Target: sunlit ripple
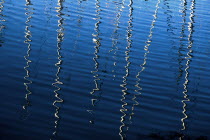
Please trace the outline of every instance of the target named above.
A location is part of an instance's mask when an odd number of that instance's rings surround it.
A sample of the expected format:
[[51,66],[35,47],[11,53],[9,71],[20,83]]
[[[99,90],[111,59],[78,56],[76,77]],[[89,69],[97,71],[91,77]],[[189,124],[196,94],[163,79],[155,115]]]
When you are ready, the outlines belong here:
[[54,65],[57,67],[57,71],[56,76],[55,83],[52,84],[52,85],[57,88],[54,91],[56,100],[53,102],[53,106],[56,108],[55,115],[56,120],[55,121],[55,131],[53,133],[53,137],[56,137],[57,133],[58,124],[60,120],[59,111],[60,109],[61,108],[56,105],[58,103],[62,103],[64,100],[59,97],[60,94],[57,92],[61,90],[62,89],[58,86],[64,83],[61,81],[60,80],[59,74],[61,70],[62,59],[60,58],[62,58],[61,53],[61,48],[64,37],[64,29],[63,24],[64,18],[62,17],[63,13],[62,14],[63,4],[64,0],[58,0],[58,4],[57,2],[58,7],[55,8],[58,10],[56,10],[58,14],[57,13],[57,17],[59,17],[58,21],[58,25],[59,29],[57,29],[57,50],[58,58],[57,56],[58,62]]
[[[188,89],[189,79],[188,81],[189,75],[190,63],[192,60],[193,55],[192,57],[193,50],[192,49],[193,44],[193,40],[192,38],[194,30],[193,31],[194,24],[193,26],[194,22],[194,14],[195,10],[194,12],[195,6],[195,0],[193,0],[191,1],[190,12],[190,17],[189,15],[190,22],[188,24],[188,29],[189,33],[188,38],[188,45],[187,50],[188,48],[187,57],[184,58],[188,61],[186,62],[185,75],[185,81],[183,85],[184,86],[184,90],[183,92],[184,96],[184,100],[182,100],[183,106],[183,110],[182,112],[184,116],[181,120],[183,128],[181,129],[182,131],[186,130],[186,126],[185,119],[189,118],[188,117],[186,111],[187,111],[186,109],[187,103],[185,103],[190,101],[190,99],[188,97]],[[186,4],[186,0],[184,0],[183,3]],[[181,140],[184,137],[180,137]]]
[[91,101],[92,105],[90,109],[86,111],[88,111],[91,115],[91,118],[90,123],[93,124],[94,124],[94,119],[95,121],[94,114],[94,109],[96,105],[99,101],[101,96],[100,89],[101,91],[100,87],[102,83],[101,82],[101,78],[100,80],[98,72],[99,70],[99,64],[98,59],[99,57],[98,52],[99,54],[99,49],[101,45],[100,40],[102,39],[99,37],[100,33],[99,26],[101,22],[100,19],[101,21],[100,13],[101,9],[100,8],[100,4],[99,0],[96,0],[95,6],[96,10],[96,18],[94,18],[96,21],[94,31],[95,29],[95,33],[92,34],[93,38],[93,42],[97,45],[94,46],[95,50],[93,60],[95,64],[95,71],[90,72],[93,74],[94,79],[95,87],[90,93],[92,97]]
[[131,63],[129,59],[130,57],[130,50],[132,46],[132,39],[131,41],[132,34],[132,30],[133,24],[132,26],[133,18],[133,2],[134,1],[130,0],[130,2],[128,6],[129,8],[129,17],[127,31],[127,35],[126,39],[127,41],[127,45],[125,53],[125,60],[127,63],[125,67],[126,74],[123,77],[123,84],[119,85],[125,89],[122,90],[123,94],[121,99],[122,105],[122,109],[120,109],[120,111],[123,115],[121,117],[121,122],[122,124],[119,129],[120,130],[119,134],[122,140],[126,139],[126,132],[128,131],[130,122],[126,122],[126,117],[129,117],[129,113],[126,113],[130,111],[125,107],[129,104],[126,101],[126,95],[128,95],[130,94],[126,91],[128,90],[127,85],[127,78],[129,75],[129,67]]
[[26,5],[25,3],[26,9],[25,7],[26,12],[25,14],[27,17],[27,19],[25,23],[26,24],[25,29],[25,39],[27,39],[23,42],[26,44],[27,44],[27,50],[26,54],[27,53],[24,57],[26,61],[26,66],[24,68],[26,72],[26,76],[24,76],[24,78],[27,82],[24,83],[26,90],[27,94],[26,92],[25,97],[26,102],[23,106],[23,110],[24,110],[26,114],[24,114],[23,119],[27,119],[28,115],[28,107],[32,105],[31,104],[29,97],[32,93],[30,89],[31,88],[29,88],[32,83],[32,81],[30,79],[30,74],[29,67],[30,69],[30,64],[32,61],[30,59],[31,47],[31,43],[29,43],[33,40],[30,39],[32,36],[30,29],[31,28],[30,21],[32,17],[33,11],[32,13],[33,8],[30,7],[32,4],[30,0],[26,0]]

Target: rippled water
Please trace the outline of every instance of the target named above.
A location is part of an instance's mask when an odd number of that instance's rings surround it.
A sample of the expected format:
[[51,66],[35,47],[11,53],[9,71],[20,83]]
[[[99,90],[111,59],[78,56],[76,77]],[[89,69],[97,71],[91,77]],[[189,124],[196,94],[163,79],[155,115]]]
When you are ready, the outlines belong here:
[[68,140],[121,140],[178,139],[210,139],[210,67],[210,35],[210,14],[209,10],[210,4],[207,0],[198,1],[194,0],[118,0],[76,0],[25,0],[0,0],[0,72],[1,81],[0,86],[1,91],[0,114],[0,140],[18,139],[37,140],[47,139]]

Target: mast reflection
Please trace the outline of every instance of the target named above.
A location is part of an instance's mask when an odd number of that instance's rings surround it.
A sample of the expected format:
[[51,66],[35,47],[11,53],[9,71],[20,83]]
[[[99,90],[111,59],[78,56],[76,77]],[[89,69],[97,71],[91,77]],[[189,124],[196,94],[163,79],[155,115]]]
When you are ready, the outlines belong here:
[[125,108],[128,107],[128,103],[126,101],[126,97],[129,95],[127,85],[128,85],[127,80],[128,75],[129,77],[129,68],[131,63],[129,59],[130,59],[130,53],[132,45],[132,39],[131,41],[132,34],[132,30],[133,24],[132,26],[133,18],[133,2],[134,1],[130,0],[130,2],[128,6],[129,8],[129,18],[127,30],[127,38],[126,38],[128,46],[126,48],[125,55],[125,59],[127,63],[125,67],[126,73],[124,77],[123,75],[123,84],[121,84],[121,87],[125,88],[122,90],[123,94],[121,99],[122,105],[122,109],[120,109],[120,111],[123,115],[121,117],[121,122],[122,124],[119,129],[120,130],[119,134],[122,140],[125,140],[126,138],[126,132],[128,131],[130,122],[129,123],[129,118],[126,117],[129,117],[129,109]]
[[[181,120],[182,124],[182,126],[183,126],[181,130],[183,131],[186,130],[186,123],[185,121],[188,117],[186,107],[187,107],[187,103],[185,103],[190,101],[190,99],[188,97],[188,89],[189,79],[189,75],[190,63],[192,60],[193,54],[192,56],[193,50],[192,51],[193,43],[193,38],[192,40],[194,29],[193,30],[194,26],[193,24],[195,23],[194,20],[194,16],[195,10],[194,12],[195,6],[195,0],[192,0],[191,3],[190,9],[190,13],[189,17],[190,21],[188,24],[188,29],[189,33],[188,38],[188,45],[187,50],[188,50],[187,54],[187,58],[186,56],[185,58],[187,62],[186,63],[186,67],[184,71],[185,71],[185,81],[183,85],[184,87],[183,96],[184,94],[184,99],[182,100],[183,106],[183,110],[182,112],[184,116]],[[187,2],[184,0],[184,4],[185,3]],[[181,140],[183,138],[182,136]]]
[[57,72],[55,76],[56,76],[55,83],[51,84],[56,88],[54,91],[56,100],[53,102],[53,106],[56,108],[55,111],[55,127],[54,125],[55,131],[53,133],[53,137],[56,137],[57,135],[57,131],[60,119],[59,113],[60,107],[57,105],[61,105],[59,104],[63,103],[63,99],[60,98],[59,95],[60,97],[59,91],[62,89],[58,86],[64,83],[60,80],[59,74],[61,70],[61,66],[63,59],[62,61],[61,50],[62,44],[64,37],[64,30],[63,23],[64,19],[63,16],[64,14],[62,12],[63,8],[63,4],[64,0],[58,0],[58,4],[57,2],[58,7],[55,8],[58,10],[56,10],[58,14],[57,13],[58,21],[58,25],[59,29],[57,31],[57,52],[58,58],[57,56],[58,61],[55,65],[57,68]]
[[101,21],[100,13],[101,9],[100,8],[100,4],[99,0],[96,0],[95,6],[96,10],[96,18],[94,18],[96,21],[94,31],[95,29],[95,33],[92,34],[93,38],[93,42],[95,43],[95,47],[94,45],[95,50],[93,60],[95,64],[95,70],[91,72],[93,75],[94,79],[95,87],[90,93],[92,97],[91,102],[92,104],[91,109],[87,110],[91,115],[91,118],[90,123],[93,124],[94,124],[94,119],[95,121],[94,114],[94,110],[96,106],[96,104],[100,101],[101,93],[101,88],[100,88],[102,84],[101,79],[100,80],[98,72],[99,70],[99,63],[98,61],[99,57],[98,52],[99,54],[99,49],[101,45],[100,40],[102,39],[99,37],[100,33],[99,27],[101,22],[100,19]]
[[32,93],[30,89],[30,84],[31,86],[32,82],[30,79],[30,64],[32,61],[30,59],[31,47],[31,43],[29,43],[33,40],[29,39],[33,36],[32,35],[30,30],[31,26],[30,22],[32,17],[33,11],[32,13],[33,8],[30,7],[32,4],[30,0],[26,0],[26,2],[25,6],[26,6],[25,10],[26,10],[25,14],[27,17],[27,19],[25,23],[26,24],[25,29],[25,39],[24,43],[27,44],[27,51],[25,56],[24,57],[26,61],[26,66],[24,68],[26,72],[26,76],[25,74],[24,78],[26,82],[24,83],[25,87],[27,93],[25,95],[25,99],[26,103],[23,105],[23,109],[26,114],[24,114],[23,119],[27,119],[28,115],[28,107],[32,105],[31,104],[29,97]]

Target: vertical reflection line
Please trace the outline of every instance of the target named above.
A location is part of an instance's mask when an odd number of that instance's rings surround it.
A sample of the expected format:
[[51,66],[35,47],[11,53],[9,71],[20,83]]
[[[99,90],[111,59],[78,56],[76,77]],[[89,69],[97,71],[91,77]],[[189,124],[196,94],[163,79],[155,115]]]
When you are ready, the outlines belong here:
[[188,81],[189,76],[190,62],[193,60],[191,60],[193,56],[192,57],[193,49],[192,51],[193,42],[192,38],[194,30],[193,31],[194,25],[193,26],[194,22],[194,14],[195,10],[194,12],[195,6],[195,0],[192,0],[191,3],[190,9],[190,13],[189,17],[190,21],[188,24],[188,29],[189,33],[188,38],[188,45],[187,50],[188,48],[187,57],[184,58],[188,61],[186,62],[185,75],[185,81],[183,85],[184,86],[184,90],[183,92],[184,96],[184,100],[182,100],[183,106],[183,110],[182,112],[184,116],[181,120],[183,128],[180,130],[186,130],[186,126],[185,119],[189,118],[188,117],[186,111],[187,111],[186,109],[187,103],[185,103],[190,101],[190,99],[189,99],[187,94],[188,92],[188,87],[189,79]]
[[[119,28],[120,21],[122,10],[124,7],[124,0],[121,0],[123,1],[119,4],[121,5],[117,5],[117,14],[115,20],[115,28],[111,38],[112,38],[112,48],[109,52],[109,53],[112,52],[113,52],[114,56],[113,57],[114,60],[113,65],[114,66],[112,72],[115,73],[115,70],[114,70],[117,64],[116,55],[119,48],[117,47],[119,35],[118,31],[120,27]],[[117,75],[113,74],[113,78],[114,77]]]
[[137,72],[136,79],[137,79],[135,87],[138,89],[135,90],[136,94],[134,94],[133,101],[136,103],[134,104],[133,105],[132,110],[134,110],[134,107],[140,104],[139,103],[136,99],[137,97],[138,96],[142,94],[142,92],[141,92],[143,88],[140,86],[141,78],[140,79],[141,74],[146,68],[147,58],[148,60],[147,56],[149,53],[149,46],[151,45],[152,41],[153,34],[153,30],[155,27],[155,23],[157,20],[158,11],[160,2],[160,0],[158,0],[158,1],[155,7],[156,7],[153,17],[154,17],[152,21],[148,37],[146,42],[145,43],[144,49],[145,51],[143,59],[143,63],[140,65],[141,69],[138,73]]
[[91,118],[90,123],[94,124],[94,109],[96,104],[100,97],[100,95],[97,96],[96,93],[98,91],[100,91],[100,86],[99,82],[102,80],[99,78],[98,70],[99,72],[99,63],[98,61],[99,57],[98,52],[99,54],[99,49],[101,45],[100,40],[102,39],[100,38],[99,37],[100,33],[98,32],[100,32],[99,27],[101,22],[100,19],[101,19],[100,14],[101,9],[100,8],[100,4],[99,0],[96,0],[95,6],[96,10],[95,9],[96,13],[96,18],[93,19],[96,20],[94,31],[96,32],[92,34],[93,38],[93,42],[97,45],[94,46],[95,50],[93,60],[95,64],[95,70],[90,73],[92,73],[94,78],[95,88],[93,88],[93,89],[90,93],[92,97],[91,101],[92,103],[91,109],[90,110],[86,110],[91,114]]
[[126,36],[127,44],[128,44],[126,48],[125,55],[125,60],[127,63],[125,67],[126,73],[124,77],[123,75],[123,84],[119,85],[124,88],[122,91],[123,92],[121,100],[122,104],[122,108],[120,110],[121,114],[122,112],[121,120],[121,124],[122,124],[119,129],[120,130],[119,134],[122,140],[126,139],[126,132],[128,131],[129,127],[129,122],[126,122],[126,117],[128,114],[128,109],[125,107],[129,105],[128,104],[126,101],[126,96],[129,95],[127,85],[127,78],[129,75],[129,68],[131,63],[129,59],[130,58],[129,54],[130,55],[131,50],[130,50],[132,46],[132,39],[131,41],[132,34],[132,30],[133,24],[132,26],[133,18],[133,2],[134,1],[130,0],[130,2],[128,6],[129,7],[129,11],[128,18],[129,16],[127,31],[127,38]]
[[26,76],[25,74],[24,79],[27,81],[24,83],[26,90],[27,94],[26,92],[25,97],[26,102],[23,106],[23,108],[27,113],[28,111],[28,107],[31,105],[29,97],[32,93],[29,87],[32,82],[30,79],[30,74],[29,67],[30,69],[30,64],[32,61],[28,58],[30,58],[31,46],[30,42],[33,40],[30,39],[32,36],[30,29],[31,28],[30,21],[32,17],[33,12],[31,10],[33,9],[28,6],[32,5],[31,1],[30,0],[26,0],[26,2],[25,6],[26,6],[25,10],[26,10],[25,14],[27,17],[27,19],[25,23],[26,24],[25,29],[25,39],[24,43],[27,44],[27,50],[26,54],[27,53],[24,57],[26,61],[26,66],[24,68],[26,72]]
[[4,40],[1,40],[3,36],[3,31],[5,27],[6,26],[2,23],[5,22],[4,16],[6,15],[3,14],[3,10],[5,1],[3,0],[1,0],[0,5],[0,22],[1,20],[0,27],[0,38],[1,36],[0,43],[0,48],[4,42],[2,41]]
[[64,37],[64,29],[63,24],[64,18],[62,17],[63,13],[62,14],[63,4],[64,0],[58,0],[58,4],[57,2],[58,7],[54,7],[58,10],[55,11],[58,13],[57,16],[59,18],[58,21],[58,25],[59,29],[57,29],[57,52],[58,58],[57,56],[58,62],[54,65],[57,67],[57,71],[56,76],[55,83],[52,84],[52,85],[57,88],[54,91],[56,100],[53,103],[53,105],[56,109],[55,114],[54,114],[56,119],[55,120],[55,131],[53,132],[53,136],[55,136],[57,135],[57,131],[58,125],[60,118],[59,113],[60,107],[56,104],[59,103],[61,104],[63,101],[64,100],[59,97],[60,96],[59,91],[62,89],[58,86],[62,84],[63,84],[60,80],[59,74],[61,69],[62,60],[61,57],[62,59],[61,52],[61,48]]

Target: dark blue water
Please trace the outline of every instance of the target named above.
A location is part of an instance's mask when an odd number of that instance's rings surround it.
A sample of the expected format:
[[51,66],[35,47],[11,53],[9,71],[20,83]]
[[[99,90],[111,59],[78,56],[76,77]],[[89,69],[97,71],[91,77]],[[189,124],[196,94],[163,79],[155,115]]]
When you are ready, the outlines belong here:
[[210,4],[208,0],[127,0],[57,0],[0,0],[0,74],[1,80],[0,85],[1,105],[0,112],[0,140],[42,140],[46,139],[65,140],[142,140],[159,139],[163,140],[210,139],[210,44]]

